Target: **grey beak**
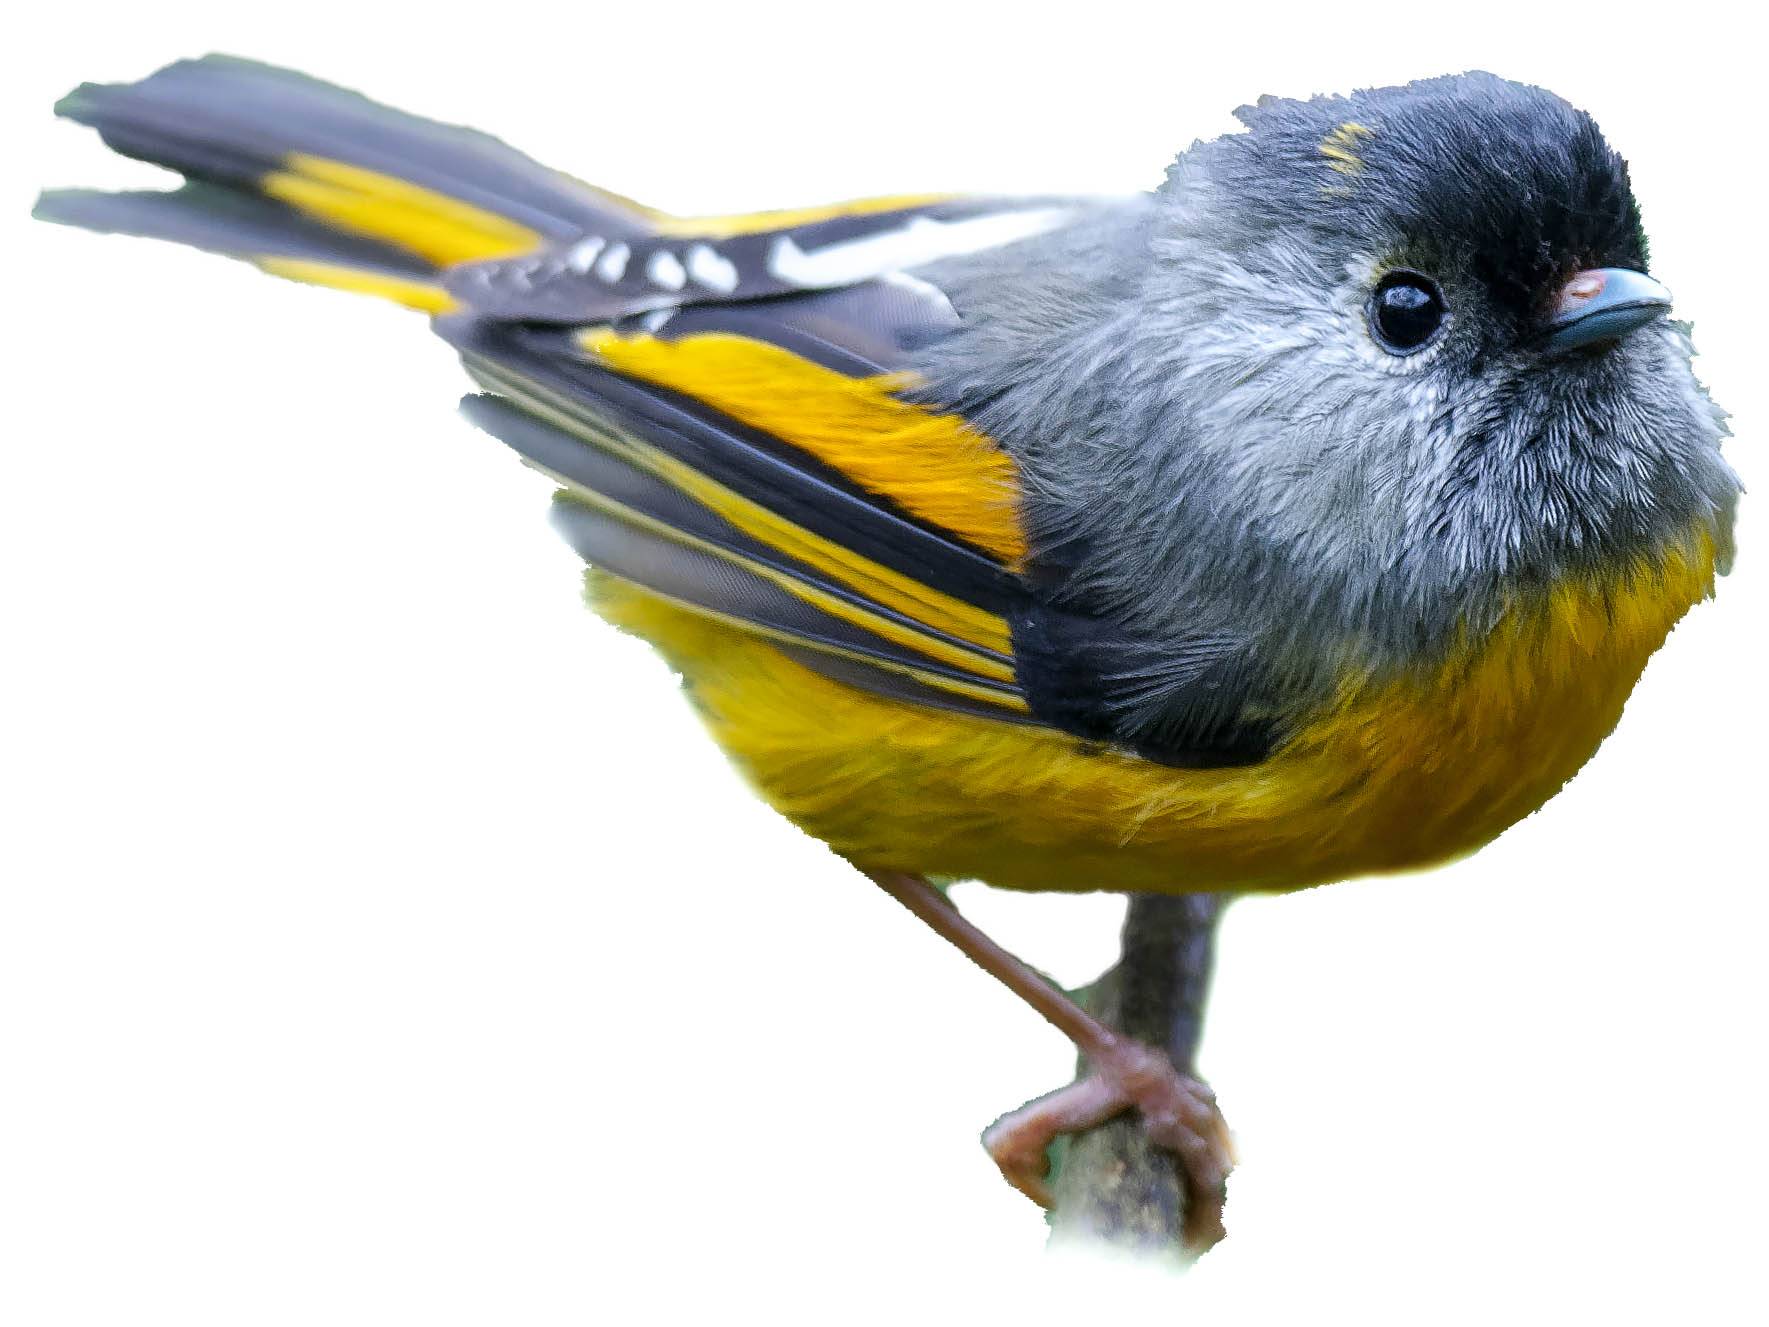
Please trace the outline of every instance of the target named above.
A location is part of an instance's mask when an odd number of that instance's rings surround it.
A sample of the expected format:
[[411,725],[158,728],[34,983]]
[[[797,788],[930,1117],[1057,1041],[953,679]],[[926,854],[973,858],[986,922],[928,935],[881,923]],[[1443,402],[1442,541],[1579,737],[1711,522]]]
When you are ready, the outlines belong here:
[[1554,350],[1565,350],[1619,339],[1666,314],[1671,306],[1671,294],[1663,285],[1643,273],[1625,268],[1603,268],[1579,272],[1565,283],[1539,344]]

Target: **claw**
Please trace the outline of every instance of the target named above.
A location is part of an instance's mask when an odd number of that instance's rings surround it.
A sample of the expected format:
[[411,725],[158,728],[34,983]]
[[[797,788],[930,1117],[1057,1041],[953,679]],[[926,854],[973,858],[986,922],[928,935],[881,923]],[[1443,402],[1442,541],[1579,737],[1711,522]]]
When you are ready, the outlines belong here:
[[1174,1155],[1187,1189],[1186,1236],[1192,1246],[1205,1249],[1223,1238],[1222,1214],[1227,1176],[1235,1163],[1230,1135],[1208,1084],[1180,1072],[1162,1053],[1136,1043],[1121,1041],[1111,1054],[1095,1059],[1093,1072],[1002,1117],[984,1133],[983,1143],[1009,1183],[1045,1208],[1051,1207],[1048,1148],[1057,1137],[1086,1131],[1128,1110],[1136,1110],[1151,1140]]

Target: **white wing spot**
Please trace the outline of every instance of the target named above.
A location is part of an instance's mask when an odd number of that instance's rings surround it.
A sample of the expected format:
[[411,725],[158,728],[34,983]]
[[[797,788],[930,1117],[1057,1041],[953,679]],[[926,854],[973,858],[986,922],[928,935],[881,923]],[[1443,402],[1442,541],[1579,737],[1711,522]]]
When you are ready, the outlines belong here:
[[731,294],[738,286],[739,276],[736,264],[707,244],[697,243],[687,251],[687,271],[694,281],[707,288],[723,294]]
[[629,249],[626,244],[617,242],[606,251],[595,265],[595,273],[602,281],[611,283],[620,280],[625,272],[629,256]]
[[842,286],[887,272],[917,266],[937,259],[982,251],[1049,231],[1074,215],[1070,208],[1041,208],[979,216],[946,223],[924,216],[913,217],[901,228],[803,251],[788,234],[776,239],[767,258],[770,273],[784,282],[811,288]]
[[672,291],[681,289],[685,283],[687,274],[680,260],[672,253],[667,250],[659,250],[651,255],[648,261],[646,270],[648,278],[654,283]]
[[567,269],[580,275],[587,274],[607,242],[603,237],[589,236],[575,243],[565,253],[565,265]]

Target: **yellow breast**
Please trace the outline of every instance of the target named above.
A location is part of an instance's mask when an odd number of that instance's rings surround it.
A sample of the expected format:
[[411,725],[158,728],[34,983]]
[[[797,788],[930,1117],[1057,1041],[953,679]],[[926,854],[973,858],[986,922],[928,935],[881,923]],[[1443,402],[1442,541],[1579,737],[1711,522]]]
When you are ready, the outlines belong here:
[[1520,600],[1497,629],[1421,675],[1346,682],[1337,700],[1259,766],[1222,770],[1175,770],[1047,730],[905,706],[856,691],[804,668],[754,636],[699,618],[622,583],[592,578],[592,596],[603,615],[653,642],[682,673],[712,733],[775,808],[844,855],[867,866],[985,880],[1006,887],[1072,890],[1286,889],[1440,861],[1477,848],[1551,797],[1610,733],[1645,663],[1685,611],[1711,591],[1717,551],[1704,532],[1647,561]]

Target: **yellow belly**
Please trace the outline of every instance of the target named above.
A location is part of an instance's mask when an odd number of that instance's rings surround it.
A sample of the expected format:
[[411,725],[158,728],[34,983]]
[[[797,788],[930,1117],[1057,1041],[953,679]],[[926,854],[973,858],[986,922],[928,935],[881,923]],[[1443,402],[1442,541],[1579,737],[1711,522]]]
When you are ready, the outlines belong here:
[[683,675],[711,732],[772,806],[844,855],[865,866],[983,880],[1015,889],[1178,891],[1287,888],[1434,863],[1473,850],[1540,806],[1578,770],[1613,727],[1645,663],[1685,611],[1711,591],[1716,550],[1705,533],[1624,574],[1566,584],[1516,606],[1498,630],[1423,675],[1346,684],[1339,698],[1259,766],[1221,770],[1177,770],[1082,743],[1062,733],[906,706],[864,694],[811,672],[745,631],[718,625],[618,582],[593,580],[592,599],[604,616],[652,641]]

